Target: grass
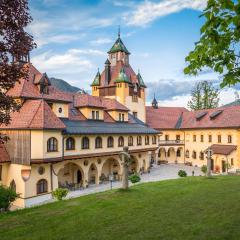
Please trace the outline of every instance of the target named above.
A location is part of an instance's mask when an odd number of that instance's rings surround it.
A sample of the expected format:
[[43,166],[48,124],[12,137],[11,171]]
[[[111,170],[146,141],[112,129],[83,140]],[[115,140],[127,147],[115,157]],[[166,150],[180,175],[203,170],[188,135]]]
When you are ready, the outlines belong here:
[[29,209],[21,210],[0,215],[0,239],[4,240],[22,239],[26,240],[35,239],[53,240],[70,239],[108,240],[110,239],[133,240],[149,239],[178,240],[189,239],[200,240],[240,239],[240,177],[236,176],[221,176],[209,179],[202,177],[190,177],[182,179],[163,181],[154,183],[140,184],[133,187],[128,191],[116,190],[86,196],[74,199],[53,203]]

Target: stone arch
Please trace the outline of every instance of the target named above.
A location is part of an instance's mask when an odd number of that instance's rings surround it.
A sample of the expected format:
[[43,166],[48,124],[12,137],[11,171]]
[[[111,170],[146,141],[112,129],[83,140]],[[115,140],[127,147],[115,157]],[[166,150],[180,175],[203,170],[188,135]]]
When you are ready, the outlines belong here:
[[136,157],[132,155],[131,156],[131,162],[129,166],[129,172],[132,173],[138,173],[139,171],[139,163],[137,157]]
[[168,162],[175,162],[176,160],[176,152],[174,147],[170,147],[167,152],[167,156]]
[[59,187],[74,188],[78,188],[84,186],[85,186],[85,181],[84,183],[85,175],[83,168],[78,164],[71,162],[67,162],[61,166],[56,173],[58,180],[58,185]]
[[112,175],[114,180],[119,181],[117,180],[121,180],[122,174],[122,167],[119,160],[118,160],[114,158],[107,158],[103,163],[101,168],[100,173],[99,179],[101,183],[106,182],[104,181],[109,181],[109,176]]
[[89,163],[88,174],[88,184],[99,184],[99,178],[98,169],[95,163],[91,163],[90,165]]
[[178,147],[176,150],[176,160],[179,164],[179,162],[184,162],[184,151],[183,147]]
[[162,147],[163,148],[160,148],[158,152],[158,156],[159,160],[166,160],[166,153],[167,155],[166,149]]

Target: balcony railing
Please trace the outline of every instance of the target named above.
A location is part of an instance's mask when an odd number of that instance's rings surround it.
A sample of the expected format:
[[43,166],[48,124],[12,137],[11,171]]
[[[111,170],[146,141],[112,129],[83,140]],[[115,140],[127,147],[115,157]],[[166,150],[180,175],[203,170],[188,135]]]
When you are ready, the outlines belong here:
[[159,145],[180,145],[184,144],[184,140],[160,140],[159,143]]

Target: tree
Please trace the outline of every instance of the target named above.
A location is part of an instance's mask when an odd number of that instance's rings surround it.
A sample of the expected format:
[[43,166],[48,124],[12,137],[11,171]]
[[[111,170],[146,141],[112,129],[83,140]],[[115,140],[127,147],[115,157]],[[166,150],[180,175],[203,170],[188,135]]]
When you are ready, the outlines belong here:
[[[32,20],[31,16],[29,15],[28,0],[1,0],[0,9],[0,124],[9,124],[10,120],[10,115],[11,111],[16,111],[19,107],[12,97],[9,96],[5,93],[11,88],[12,88],[19,79],[28,77],[28,67],[23,64],[24,57],[28,56],[29,52],[36,46],[33,41],[33,37],[27,33],[24,29]],[[1,135],[0,139],[2,142],[3,138]]]
[[205,17],[206,20],[204,24],[201,28],[201,36],[199,41],[195,45],[195,49],[189,53],[189,55],[185,58],[188,65],[184,70],[185,74],[192,75],[196,75],[207,67],[222,75],[221,87],[233,85],[240,81],[240,15],[240,0],[208,0],[207,6],[200,17]]
[[203,81],[197,83],[191,93],[192,97],[190,101],[188,103],[188,107],[192,110],[197,110],[214,108],[218,107],[219,101],[219,90],[213,87],[212,83],[211,83],[207,81]]

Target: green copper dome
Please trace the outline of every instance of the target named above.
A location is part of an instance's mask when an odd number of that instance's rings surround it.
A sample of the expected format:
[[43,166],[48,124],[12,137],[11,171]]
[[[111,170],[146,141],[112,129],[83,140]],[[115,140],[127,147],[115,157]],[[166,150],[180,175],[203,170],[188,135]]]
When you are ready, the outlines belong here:
[[119,36],[116,41],[112,47],[108,52],[109,53],[115,53],[120,51],[121,52],[125,52],[126,54],[130,54],[130,53],[125,46],[122,41],[120,37],[121,36]]
[[140,73],[141,72],[138,72],[137,77],[140,87],[146,88],[146,86],[144,82]]
[[120,72],[117,79],[114,81],[117,83],[125,82],[126,83],[130,83],[131,85],[131,82],[125,72],[124,68],[121,68]]
[[90,85],[93,86],[99,86],[100,85],[100,81],[101,77],[99,70],[98,71],[96,75],[92,84]]

